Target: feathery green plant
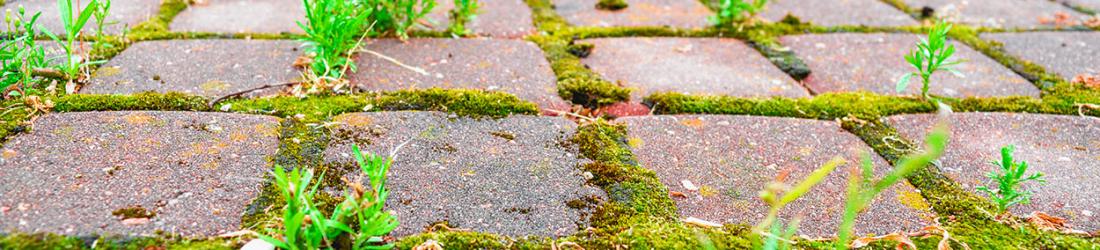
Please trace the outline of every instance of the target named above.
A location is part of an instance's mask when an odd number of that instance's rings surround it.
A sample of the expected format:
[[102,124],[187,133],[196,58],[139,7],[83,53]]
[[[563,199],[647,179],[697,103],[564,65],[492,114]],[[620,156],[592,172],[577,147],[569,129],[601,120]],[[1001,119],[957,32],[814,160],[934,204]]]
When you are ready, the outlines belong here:
[[0,72],[0,90],[8,90],[15,84],[17,88],[3,94],[7,96],[18,95],[30,85],[35,82],[34,69],[49,67],[44,48],[34,40],[36,22],[42,13],[36,13],[29,18],[26,17],[24,8],[20,6],[15,14],[9,8],[4,19],[7,28],[14,36],[11,40],[0,41],[0,65],[2,65],[2,72]]
[[765,189],[760,192],[760,198],[769,205],[769,210],[766,216],[757,226],[753,228],[753,233],[759,236],[762,241],[762,245],[761,249],[770,250],[784,250],[792,248],[792,239],[798,228],[799,220],[795,219],[786,226],[786,230],[782,230],[783,226],[782,223],[777,223],[778,213],[788,204],[800,198],[811,190],[812,187],[818,184],[822,181],[839,166],[845,164],[845,160],[840,157],[835,157],[813,172],[803,180],[793,187],[789,187],[781,182],[772,182],[766,185]]
[[347,70],[356,71],[355,63],[350,59],[350,55],[359,45],[365,33],[371,29],[367,21],[373,10],[369,7],[358,6],[346,0],[303,0],[306,12],[306,23],[298,22],[299,26],[305,31],[306,36],[300,40],[305,43],[306,51],[314,57],[310,65],[312,75],[322,79],[335,81],[343,77]]
[[989,178],[998,184],[997,189],[991,189],[985,186],[978,186],[977,190],[987,193],[991,199],[997,204],[998,214],[1003,214],[1012,206],[1018,204],[1026,204],[1030,202],[1031,192],[1018,190],[1023,183],[1030,181],[1044,183],[1043,173],[1037,172],[1029,176],[1025,175],[1028,168],[1027,162],[1015,162],[1013,155],[1015,148],[1013,145],[1002,147],[1001,152],[1002,161],[990,162],[994,165],[999,167],[999,172],[995,170],[987,174]]
[[[893,170],[880,179],[874,180],[873,165],[868,154],[863,155],[861,170],[853,168],[849,176],[847,192],[847,198],[836,244],[836,249],[848,249],[849,240],[853,232],[856,218],[875,198],[879,194],[895,184],[902,181],[908,176],[926,167],[942,155],[946,147],[949,133],[946,124],[941,123],[925,138],[926,145],[923,153],[903,157]],[[940,108],[944,110],[949,108]]]
[[403,40],[407,39],[409,29],[416,25],[418,21],[428,14],[436,5],[435,0],[353,0],[367,8],[374,10],[367,22],[375,25],[372,34],[377,35],[384,35],[391,34],[396,36]]
[[717,13],[709,18],[714,25],[726,25],[747,20],[753,17],[764,9],[767,2],[767,0],[722,0],[721,4]]
[[930,79],[934,73],[941,70],[950,72],[958,76],[963,75],[952,67],[961,63],[958,61],[953,61],[949,60],[955,52],[955,46],[947,41],[948,34],[952,27],[950,23],[940,21],[928,33],[926,38],[917,43],[917,49],[912,51],[903,58],[917,71],[908,73],[900,77],[895,87],[898,93],[904,92],[910,82],[912,77],[919,76],[922,82],[921,97],[925,99],[930,99],[929,91]]
[[459,37],[468,35],[471,31],[466,28],[466,24],[467,24],[476,18],[479,7],[479,3],[478,0],[454,0],[455,8],[450,11],[450,18],[451,20],[449,29],[452,35]]
[[111,43],[101,42],[106,35],[105,29],[107,25],[114,24],[112,23],[108,23],[107,19],[110,12],[111,4],[111,0],[102,0],[94,7],[93,17],[95,18],[96,30],[95,34],[97,42],[92,45],[94,49],[104,48],[110,46]]
[[383,157],[372,154],[362,154],[357,145],[353,145],[353,153],[361,171],[369,180],[368,187],[364,187],[359,181],[348,182],[349,190],[345,191],[344,200],[335,207],[330,216],[326,218],[313,202],[314,196],[323,177],[312,183],[313,171],[294,169],[286,173],[281,166],[276,166],[274,171],[275,183],[286,203],[282,217],[283,225],[282,230],[267,229],[268,233],[275,236],[261,235],[260,238],[282,249],[333,249],[341,237],[346,237],[351,243],[350,249],[393,249],[393,243],[387,244],[383,238],[399,225],[395,216],[384,210],[388,191],[385,187],[386,173],[393,162],[392,158]]

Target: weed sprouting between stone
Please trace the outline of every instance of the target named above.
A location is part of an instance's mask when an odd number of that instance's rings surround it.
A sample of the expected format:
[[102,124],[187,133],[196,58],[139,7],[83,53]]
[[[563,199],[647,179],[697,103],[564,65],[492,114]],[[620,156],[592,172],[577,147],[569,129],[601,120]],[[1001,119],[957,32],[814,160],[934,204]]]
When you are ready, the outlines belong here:
[[369,32],[370,28],[367,21],[373,10],[372,8],[360,8],[346,0],[302,0],[305,6],[306,22],[298,22],[299,26],[305,31],[306,36],[302,39],[306,46],[307,53],[313,56],[309,73],[323,81],[338,81],[348,70],[355,71],[355,64],[350,58],[352,51],[357,48],[365,32]]
[[907,88],[912,77],[916,76],[920,77],[922,83],[921,92],[922,99],[930,99],[929,91],[930,79],[935,72],[940,71],[947,71],[959,76],[963,75],[952,67],[958,65],[960,61],[951,61],[949,60],[955,51],[955,46],[947,41],[948,34],[952,28],[952,24],[945,22],[938,22],[928,33],[927,38],[917,44],[917,49],[912,51],[904,57],[907,62],[918,71],[909,73],[901,76],[896,84],[896,91],[900,93]]
[[[62,46],[66,54],[63,63],[58,68],[63,74],[67,82],[65,86],[67,93],[75,93],[75,80],[79,80],[84,75],[81,71],[92,65],[104,63],[106,61],[90,61],[78,53],[78,46],[77,41],[80,40],[79,36],[83,29],[95,12],[99,9],[101,3],[96,0],[92,0],[87,7],[82,9],[71,0],[58,0],[58,8],[60,12],[60,17],[65,33],[64,41],[48,30],[44,29],[42,31],[53,40]],[[104,17],[109,10],[103,9]]]
[[354,2],[364,8],[369,8],[374,10],[367,21],[375,26],[372,33],[374,35],[387,35],[391,34],[396,36],[403,40],[407,39],[409,30],[416,25],[418,21],[432,11],[437,4],[435,0],[347,0]]
[[761,191],[760,198],[769,205],[769,210],[767,216],[753,229],[753,233],[759,236],[762,242],[760,248],[765,249],[791,249],[794,235],[797,231],[800,220],[796,218],[786,225],[785,230],[782,222],[777,223],[778,214],[783,207],[807,194],[811,188],[822,181],[839,166],[845,164],[845,160],[840,157],[836,157],[814,171],[802,181],[793,187],[788,187],[780,180],[775,181],[767,184],[764,190]]
[[455,8],[450,11],[450,17],[451,21],[449,29],[453,36],[458,37],[469,35],[471,32],[465,25],[475,19],[479,10],[479,0],[454,0]]
[[34,75],[34,70],[48,67],[44,48],[34,40],[35,24],[42,13],[36,13],[28,18],[25,13],[25,9],[21,5],[15,14],[8,8],[4,21],[8,30],[15,34],[14,38],[3,42],[0,46],[0,64],[3,70],[0,74],[0,89],[5,90],[3,96],[18,96],[24,94],[27,87],[37,82]]
[[1031,192],[1018,190],[1023,183],[1031,181],[1042,183],[1045,182],[1042,172],[1037,172],[1030,175],[1026,175],[1028,167],[1027,162],[1016,162],[1013,156],[1015,148],[1012,144],[1001,149],[1001,161],[995,161],[991,163],[1000,168],[987,174],[990,179],[998,184],[995,190],[985,186],[979,186],[976,190],[986,193],[989,197],[997,206],[998,214],[1003,214],[1012,206],[1018,204],[1026,204],[1030,202]]
[[720,26],[728,25],[737,22],[742,22],[751,19],[758,13],[762,11],[765,7],[767,0],[722,0],[716,15],[709,17],[710,21],[714,24]]

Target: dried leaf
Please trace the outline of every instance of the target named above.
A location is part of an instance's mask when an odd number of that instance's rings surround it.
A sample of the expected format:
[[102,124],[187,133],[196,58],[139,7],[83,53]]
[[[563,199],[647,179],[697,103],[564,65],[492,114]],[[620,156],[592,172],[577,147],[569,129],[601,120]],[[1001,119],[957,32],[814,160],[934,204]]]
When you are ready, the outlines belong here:
[[669,193],[670,197],[681,198],[688,198],[688,196],[681,192],[675,191],[669,191]]
[[860,248],[868,245],[871,243],[885,240],[898,242],[896,249],[900,250],[905,249],[917,249],[914,243],[910,240],[908,236],[900,233],[892,233],[886,235],[871,237],[863,237],[855,239],[849,246],[851,248]]
[[1100,75],[1081,74],[1074,77],[1071,82],[1074,83],[1081,84],[1089,88],[1096,89],[1100,89]]
[[723,225],[719,223],[712,222],[697,218],[693,217],[689,217],[683,221],[685,222],[685,223],[697,226],[710,228],[711,227],[722,227]]
[[1033,211],[1030,215],[1026,217],[1028,222],[1040,229],[1044,230],[1061,231],[1067,229],[1066,223],[1066,219],[1057,217],[1038,211]]
[[441,244],[434,240],[430,239],[412,248],[414,250],[442,250],[444,249]]

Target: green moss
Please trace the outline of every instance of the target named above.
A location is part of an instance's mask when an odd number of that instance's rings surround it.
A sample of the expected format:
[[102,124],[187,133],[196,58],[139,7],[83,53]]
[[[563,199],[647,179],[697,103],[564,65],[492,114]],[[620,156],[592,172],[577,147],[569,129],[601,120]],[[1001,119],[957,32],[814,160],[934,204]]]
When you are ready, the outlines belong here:
[[864,92],[854,93],[828,93],[809,98],[794,99],[777,97],[768,99],[758,98],[741,98],[725,96],[694,96],[676,93],[657,93],[646,98],[646,104],[654,108],[654,113],[667,114],[691,113],[696,114],[734,114],[749,115],[795,117],[819,119],[832,119],[846,117],[850,115],[863,119],[872,119],[893,114],[935,112],[935,106],[931,103],[914,98],[878,95]]
[[554,8],[553,4],[551,0],[525,0],[525,1],[532,11],[533,21],[539,31],[552,33],[569,26],[565,19],[558,15]]
[[570,42],[562,38],[550,36],[532,36],[527,38],[539,45],[542,49],[558,78],[558,92],[561,97],[574,103],[592,107],[598,107],[624,101],[629,99],[630,90],[604,80],[597,74],[588,69],[581,63],[579,58],[570,52]]
[[396,249],[411,249],[430,240],[437,242],[444,249],[546,249],[546,245],[550,244],[549,239],[532,237],[528,238],[513,239],[492,234],[474,232],[456,231],[443,231],[441,232],[424,233],[401,238],[396,244]]
[[593,173],[594,177],[590,182],[605,190],[611,199],[610,204],[605,205],[593,218],[593,222],[597,227],[630,228],[633,216],[643,220],[675,221],[677,217],[675,205],[668,195],[667,189],[659,180],[654,172],[639,166],[627,144],[626,127],[601,121],[580,127],[570,142],[577,145],[582,155],[595,161],[581,166],[587,171]]
[[61,96],[53,99],[55,103],[54,111],[61,112],[104,111],[149,110],[195,111],[208,111],[207,100],[202,97],[195,96],[179,93],[169,93],[165,94],[146,92],[129,95],[110,95],[88,94],[77,94]]
[[500,117],[516,114],[538,115],[539,110],[535,104],[521,100],[511,94],[476,90],[457,90],[432,88],[420,90],[403,90],[399,91],[356,95],[341,95],[313,96],[305,98],[285,97],[234,100],[215,105],[217,108],[226,107],[235,112],[262,114],[284,117],[289,117],[301,114],[306,122],[316,122],[342,113],[372,111],[422,110],[451,112],[461,116],[478,117]]
[[46,233],[26,234],[20,233],[5,235],[0,235],[0,249],[108,249],[131,250],[154,249],[206,249],[210,250],[219,249],[237,249],[243,244],[237,239],[189,239],[172,236],[138,237],[95,236],[91,237],[80,237],[64,236]]
[[0,128],[0,143],[5,142],[12,136],[28,129],[25,123],[30,120],[32,111],[33,110],[25,105],[23,100],[7,100],[5,101],[0,101]]
[[599,0],[595,7],[598,9],[615,11],[616,10],[621,10],[626,8],[630,5],[624,0]]
[[149,19],[136,25],[131,31],[131,35],[139,37],[149,33],[168,32],[170,24],[175,17],[177,15],[188,7],[187,0],[163,0],[157,14]]
[[111,214],[122,219],[141,218],[152,218],[156,216],[155,212],[148,210],[143,207],[139,205],[118,209],[113,211]]

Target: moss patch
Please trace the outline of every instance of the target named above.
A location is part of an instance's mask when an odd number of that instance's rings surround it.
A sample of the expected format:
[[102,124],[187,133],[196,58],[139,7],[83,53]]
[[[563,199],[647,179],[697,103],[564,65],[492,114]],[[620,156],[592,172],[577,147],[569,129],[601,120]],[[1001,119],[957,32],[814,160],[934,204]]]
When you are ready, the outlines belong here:
[[17,234],[0,235],[0,249],[70,249],[74,250],[83,249],[119,249],[132,250],[155,249],[202,249],[206,250],[223,249],[239,249],[243,242],[239,239],[188,239],[171,236],[149,237],[127,237],[105,236],[77,237],[59,235],[46,233],[29,234],[15,233]]
[[302,121],[314,122],[326,119],[339,114],[353,112],[415,110],[451,112],[461,116],[478,117],[502,117],[514,114],[536,115],[539,111],[535,104],[521,100],[513,95],[501,92],[491,92],[476,90],[456,90],[432,88],[421,90],[405,90],[390,92],[355,95],[339,95],[313,96],[305,98],[285,97],[235,100],[214,105],[220,109],[225,107],[234,112],[261,114],[288,117],[302,115]]

